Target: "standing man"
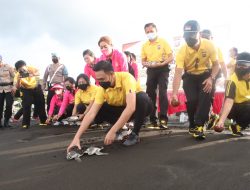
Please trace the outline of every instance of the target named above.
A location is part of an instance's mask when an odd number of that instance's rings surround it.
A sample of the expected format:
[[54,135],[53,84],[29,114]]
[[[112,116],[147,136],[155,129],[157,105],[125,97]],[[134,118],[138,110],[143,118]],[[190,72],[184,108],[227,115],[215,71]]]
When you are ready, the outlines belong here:
[[[67,78],[68,74],[67,68],[63,64],[59,63],[59,57],[54,53],[52,53],[52,60],[53,64],[51,64],[46,68],[43,79],[43,90],[47,87],[48,91],[47,100],[47,111],[48,111],[50,106],[50,102],[54,94],[54,90],[50,90],[54,84],[59,83],[63,84],[65,79]],[[48,80],[49,77],[49,82]]]
[[149,40],[142,46],[141,54],[142,62],[143,67],[147,67],[147,74],[146,91],[149,96],[152,100],[154,107],[153,111],[150,117],[151,127],[157,127],[157,123],[156,110],[157,110],[156,103],[156,95],[157,85],[159,88],[159,100],[160,112],[159,114],[160,128],[167,128],[168,117],[167,116],[168,103],[167,92],[169,72],[169,65],[173,60],[173,54],[170,45],[163,39],[158,37],[156,25],[153,23],[149,23],[144,26],[144,30]]
[[199,23],[195,20],[191,20],[186,22],[184,26],[184,38],[186,43],[182,46],[176,56],[176,66],[173,84],[173,92],[172,101],[177,99],[178,90],[180,86],[181,79],[183,79],[183,87],[187,100],[186,104],[187,106],[187,111],[189,119],[189,133],[193,135],[194,138],[200,139],[204,139],[205,137],[203,130],[204,125],[208,118],[214,86],[214,81],[219,69],[217,52],[216,48],[211,41],[201,38],[199,33],[200,29]]
[[[9,127],[9,119],[11,118],[12,112],[12,107],[14,100],[13,98],[15,93],[16,89],[13,85],[14,75],[15,77],[14,69],[15,68],[13,68],[7,64],[4,64],[2,61],[2,57],[0,54],[0,128],[7,127]],[[4,101],[6,102],[5,106],[4,117],[4,123],[2,127],[2,121],[4,105]]]

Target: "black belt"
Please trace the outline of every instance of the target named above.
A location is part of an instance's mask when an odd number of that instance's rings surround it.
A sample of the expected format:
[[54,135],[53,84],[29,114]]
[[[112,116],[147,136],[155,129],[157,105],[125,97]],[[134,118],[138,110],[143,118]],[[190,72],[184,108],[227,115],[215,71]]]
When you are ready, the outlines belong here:
[[205,70],[201,73],[197,74],[189,72],[185,70],[184,73],[186,73],[192,75],[198,75],[196,76],[201,75],[207,73],[211,72],[209,73],[211,73],[212,70],[210,69],[206,69],[208,70]]
[[0,83],[0,86],[6,86],[13,85],[13,82],[9,82],[11,83]]

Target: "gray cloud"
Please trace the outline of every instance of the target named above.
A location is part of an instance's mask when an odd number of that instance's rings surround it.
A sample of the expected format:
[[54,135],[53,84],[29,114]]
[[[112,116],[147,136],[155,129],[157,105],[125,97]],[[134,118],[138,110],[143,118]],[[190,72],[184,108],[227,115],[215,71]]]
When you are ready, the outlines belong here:
[[[75,2],[67,1],[52,1],[46,0],[40,1],[28,0],[22,1],[18,0],[14,0],[0,3],[0,5],[3,9],[0,13],[1,22],[0,23],[0,35],[9,38],[13,38],[18,41],[22,43],[26,43],[31,41],[41,35],[45,33],[49,33],[52,38],[57,40],[67,45],[72,46],[79,46],[85,43],[88,43],[94,40],[93,38],[101,32],[96,29],[96,25],[104,31],[108,30],[109,27],[106,22],[105,24],[99,19],[90,12],[85,11],[83,6],[82,11],[83,12],[75,11],[73,6],[71,5]],[[99,40],[95,38],[96,42]]]

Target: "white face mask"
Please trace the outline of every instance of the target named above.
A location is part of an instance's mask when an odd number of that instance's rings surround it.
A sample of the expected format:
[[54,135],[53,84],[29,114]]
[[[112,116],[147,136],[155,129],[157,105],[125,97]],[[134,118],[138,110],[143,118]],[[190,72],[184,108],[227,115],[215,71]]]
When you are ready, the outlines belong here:
[[63,90],[61,89],[56,89],[55,92],[56,95],[58,95],[62,94]]
[[150,40],[154,40],[157,36],[158,35],[154,32],[149,33],[147,34],[147,38]]

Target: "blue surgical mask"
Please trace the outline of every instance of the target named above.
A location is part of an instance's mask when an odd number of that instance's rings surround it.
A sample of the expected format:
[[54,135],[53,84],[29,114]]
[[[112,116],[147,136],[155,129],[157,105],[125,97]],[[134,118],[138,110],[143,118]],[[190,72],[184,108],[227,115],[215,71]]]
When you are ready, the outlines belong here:
[[147,34],[147,38],[150,40],[154,40],[157,36],[158,35],[154,32],[149,33]]

